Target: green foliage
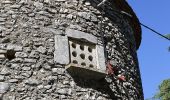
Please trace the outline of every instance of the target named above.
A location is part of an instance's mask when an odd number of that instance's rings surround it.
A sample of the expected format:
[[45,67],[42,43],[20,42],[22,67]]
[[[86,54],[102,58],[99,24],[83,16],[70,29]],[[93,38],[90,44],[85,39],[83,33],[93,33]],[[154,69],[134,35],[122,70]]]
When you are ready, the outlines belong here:
[[166,34],[165,36],[170,39],[170,34]]
[[[170,38],[170,34],[167,34],[163,36],[167,37],[169,40]],[[169,50],[170,52],[170,48],[169,46]]]
[[166,79],[168,80],[164,80],[159,87],[159,93],[156,94],[154,98],[156,99],[157,97],[157,99],[166,100],[170,100],[170,79]]

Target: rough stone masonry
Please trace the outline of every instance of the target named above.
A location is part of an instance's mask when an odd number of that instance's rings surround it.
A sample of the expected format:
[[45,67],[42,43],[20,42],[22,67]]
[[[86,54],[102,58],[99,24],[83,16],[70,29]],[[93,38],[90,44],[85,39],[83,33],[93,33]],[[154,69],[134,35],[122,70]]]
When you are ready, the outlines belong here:
[[[134,32],[129,22],[128,18],[117,11],[116,4],[109,2],[113,0],[108,0],[103,16],[102,13],[102,8],[97,8],[97,4],[99,4],[102,0],[0,0],[0,98],[3,100],[143,100],[143,95],[141,82],[136,51],[137,46],[135,41]],[[57,63],[54,62],[55,41],[54,38],[57,34],[65,35],[66,29],[71,29],[91,34],[96,37],[101,37],[101,31],[107,39],[106,49],[108,53],[108,57],[111,61],[113,66],[116,66],[120,69],[118,73],[124,73],[126,77],[126,81],[120,81],[115,78],[107,77],[105,79],[97,80],[88,80],[77,77],[72,77],[65,68],[66,65]]]

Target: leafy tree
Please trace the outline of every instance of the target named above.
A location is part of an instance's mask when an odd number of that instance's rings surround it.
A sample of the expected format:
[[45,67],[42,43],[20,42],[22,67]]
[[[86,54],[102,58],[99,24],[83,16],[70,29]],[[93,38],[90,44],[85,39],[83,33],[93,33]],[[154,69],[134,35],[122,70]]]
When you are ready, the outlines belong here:
[[[170,34],[165,34],[167,35],[163,35],[166,37],[170,40]],[[170,50],[170,45],[169,47],[169,52]]]
[[170,39],[170,34],[166,34],[165,36],[169,39]]
[[[145,99],[148,100],[170,100],[170,79],[166,79],[168,80],[164,80],[159,86],[159,91],[153,98]],[[169,39],[170,39],[170,34],[166,34],[168,35],[164,35]],[[169,50],[170,52],[170,48],[169,46]]]
[[154,98],[156,99],[165,100],[170,100],[170,79],[166,79],[168,80],[164,80],[159,87],[159,91],[155,96]]

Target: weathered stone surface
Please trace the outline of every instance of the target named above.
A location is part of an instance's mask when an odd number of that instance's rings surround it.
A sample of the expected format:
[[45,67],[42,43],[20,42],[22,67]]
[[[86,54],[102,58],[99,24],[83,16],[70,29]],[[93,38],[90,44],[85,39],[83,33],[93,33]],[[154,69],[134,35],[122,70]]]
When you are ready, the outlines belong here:
[[10,75],[11,73],[9,69],[5,67],[3,67],[0,72],[0,75]]
[[15,56],[21,58],[25,58],[29,56],[25,53],[23,52],[22,52],[17,52],[16,51]]
[[104,53],[105,53],[104,48],[103,46],[99,45],[96,46],[97,52],[97,57],[98,61],[97,59],[98,63],[97,61],[98,67],[97,69],[101,70],[105,72],[106,70],[106,64],[105,63],[106,59]]
[[67,29],[66,32],[67,36],[73,38],[79,39],[91,42],[97,44],[97,37],[94,36],[90,34],[83,32],[71,29]]
[[9,90],[10,86],[9,84],[4,82],[0,82],[0,94],[1,94],[5,93]]
[[5,77],[6,76],[0,75],[0,82],[4,81]]
[[60,94],[67,94],[68,92],[64,89],[59,89],[56,91]]
[[0,54],[0,59],[5,59],[5,55],[4,54]]
[[[114,10],[107,5],[104,16],[101,15],[101,8],[96,8],[97,4],[102,0],[1,0],[0,5],[0,55],[3,59],[0,59],[0,92],[2,100],[44,100],[81,100],[85,99],[94,100],[108,100],[112,99],[119,100],[143,100],[142,91],[140,80],[140,77],[136,53],[136,46],[131,25],[120,13],[113,11],[118,10],[115,6],[114,8],[115,3],[109,3],[113,0],[109,0],[106,4],[113,6]],[[118,70],[117,74],[127,73],[127,81],[123,82],[115,78],[113,79],[109,77],[100,81],[82,79],[82,77],[76,77],[70,74],[66,69],[66,65],[70,63],[70,59],[69,46],[68,39],[82,40],[86,45],[90,42],[102,46],[103,42],[101,40],[101,32],[103,32],[107,43],[106,44],[108,57],[111,62],[111,65],[116,66]],[[98,52],[99,57],[92,59],[95,61],[99,59],[98,65],[101,69],[105,70],[103,50],[102,47]],[[10,60],[5,57],[6,52],[12,49],[15,51],[15,59]],[[76,57],[81,57],[78,52]],[[96,72],[90,72],[93,74],[96,76]],[[84,62],[84,60],[80,58],[80,61]],[[87,52],[87,58],[90,53]],[[82,75],[86,73],[78,73]],[[80,50],[79,45],[77,49]],[[86,63],[87,66],[90,63]]]
[[38,51],[39,52],[43,54],[46,53],[46,48],[41,46],[37,49]]
[[21,70],[27,71],[31,70],[31,67],[25,66],[21,68],[23,69]]
[[31,78],[27,80],[25,80],[25,84],[33,86],[36,86],[40,84],[41,82],[40,81],[36,79]]
[[0,41],[3,43],[9,43],[10,42],[10,38],[6,37],[8,38],[4,38]]
[[0,54],[4,54],[8,51],[5,50],[0,50]]
[[51,66],[47,64],[46,64],[42,66],[44,67],[43,68],[46,70],[51,70]]
[[10,83],[17,83],[18,81],[18,79],[12,79],[8,80]]
[[32,59],[26,58],[25,57],[24,62],[29,63],[36,63],[36,59]]
[[39,53],[35,51],[32,50],[29,56],[31,58],[39,58]]
[[55,46],[54,59],[55,63],[67,65],[65,64],[69,64],[70,60],[69,52],[68,39],[66,36],[55,35]]
[[14,45],[15,44],[11,44],[7,46],[7,50],[11,50],[12,49],[16,51],[22,51],[23,50],[22,46]]
[[63,68],[52,68],[53,75],[54,74],[60,75],[64,74],[65,69]]

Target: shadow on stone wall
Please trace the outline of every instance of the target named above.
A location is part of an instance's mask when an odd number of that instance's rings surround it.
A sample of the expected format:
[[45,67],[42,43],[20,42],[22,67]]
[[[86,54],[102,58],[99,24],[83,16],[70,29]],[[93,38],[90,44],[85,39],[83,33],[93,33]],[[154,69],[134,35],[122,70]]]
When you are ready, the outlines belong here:
[[84,79],[81,77],[76,76],[72,76],[73,79],[77,86],[79,86],[83,88],[89,88],[90,89],[91,88],[100,92],[103,94],[106,94],[110,96],[108,97],[113,99],[113,100],[118,98],[115,96],[115,94],[109,86],[109,83],[104,79],[96,80],[88,79]]

